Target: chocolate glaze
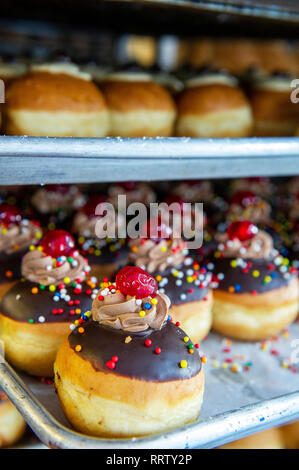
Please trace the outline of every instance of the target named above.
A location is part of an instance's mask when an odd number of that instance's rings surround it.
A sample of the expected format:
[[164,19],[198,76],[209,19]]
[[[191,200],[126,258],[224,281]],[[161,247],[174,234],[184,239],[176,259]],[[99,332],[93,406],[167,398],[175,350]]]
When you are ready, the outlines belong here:
[[[39,285],[28,281],[19,281],[5,294],[0,303],[0,310],[2,314],[14,320],[22,322],[27,322],[32,318],[35,323],[39,323],[38,318],[43,315],[47,322],[67,322],[72,323],[75,319],[79,318],[79,315],[71,315],[69,311],[79,308],[82,314],[91,308],[92,298],[84,292],[88,287],[83,281],[82,286],[82,294],[75,294],[73,287],[66,287],[67,292],[70,296],[72,300],[79,300],[81,304],[70,306],[65,300],[54,301],[53,297],[55,293],[49,291],[47,287],[43,290],[40,290]],[[53,314],[51,310],[62,308],[64,312],[61,314]],[[38,293],[33,295],[32,291],[33,286],[38,288]]]
[[109,247],[111,243],[108,243],[100,249],[102,253],[98,256],[91,254],[87,253],[83,250],[80,250],[83,256],[87,258],[89,265],[94,265],[115,264],[125,264],[128,256],[129,251],[127,245],[124,245],[119,249],[115,251],[111,251]]
[[[192,265],[190,266],[184,266],[176,269],[180,271],[184,272],[184,276],[181,280],[183,284],[179,286],[175,284],[178,279],[179,278],[174,276],[170,273],[173,268],[168,268],[166,271],[153,273],[153,278],[160,274],[163,278],[167,277],[168,283],[163,287],[166,295],[170,298],[171,302],[171,306],[176,305],[180,305],[189,302],[199,301],[206,297],[209,291],[209,287],[202,288],[186,281],[187,276],[186,271],[191,268],[192,270]],[[181,294],[186,294],[186,299],[181,299]],[[190,288],[194,291],[189,292]]]
[[[169,321],[159,330],[140,333],[132,333],[101,326],[94,320],[90,320],[83,325],[85,332],[81,335],[76,328],[69,336],[70,347],[74,349],[79,343],[82,347],[81,352],[75,352],[83,359],[90,362],[95,371],[102,371],[136,379],[153,382],[163,382],[186,379],[193,377],[201,371],[201,360],[196,348],[193,354],[188,353],[188,345],[190,341],[184,342],[185,333]],[[115,355],[119,357],[113,372],[105,365]],[[179,363],[185,359],[188,364],[186,368],[181,368]],[[150,347],[145,346],[145,341],[149,337],[152,342]],[[161,348],[161,354],[154,353],[156,346]],[[132,340],[125,344],[125,338],[130,335]]]
[[[218,288],[219,290],[228,291],[229,287],[238,285],[242,288],[237,293],[249,293],[253,291],[260,293],[266,292],[289,285],[291,279],[297,276],[293,275],[288,279],[285,278],[283,273],[279,271],[279,267],[275,266],[274,270],[269,270],[268,266],[274,262],[272,260],[258,259],[249,259],[245,261],[252,262],[252,267],[247,271],[249,272],[244,274],[241,267],[233,267],[229,264],[236,258],[222,258],[218,259],[214,259],[213,262],[215,266],[215,274],[224,273],[224,279],[220,281]],[[275,277],[273,277],[271,282],[263,284],[263,281],[266,276],[273,274],[273,272]],[[260,274],[259,277],[255,277],[251,274],[254,270],[258,270]]]
[[[9,255],[5,253],[0,253],[0,284],[7,282],[16,280],[21,278],[21,259],[26,251],[19,251]],[[11,270],[12,276],[8,277],[6,273]]]

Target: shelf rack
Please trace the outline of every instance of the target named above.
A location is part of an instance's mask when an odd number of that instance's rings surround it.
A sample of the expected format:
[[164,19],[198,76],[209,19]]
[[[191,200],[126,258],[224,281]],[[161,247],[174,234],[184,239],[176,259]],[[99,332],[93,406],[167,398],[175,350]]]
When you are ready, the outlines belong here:
[[91,139],[87,138],[61,138],[17,137],[1,136],[0,141],[0,184],[11,185],[57,183],[109,182],[133,180],[149,180],[209,178],[217,178],[251,176],[289,176],[299,174],[299,138],[266,138],[211,139],[170,138],[134,139],[110,138]]

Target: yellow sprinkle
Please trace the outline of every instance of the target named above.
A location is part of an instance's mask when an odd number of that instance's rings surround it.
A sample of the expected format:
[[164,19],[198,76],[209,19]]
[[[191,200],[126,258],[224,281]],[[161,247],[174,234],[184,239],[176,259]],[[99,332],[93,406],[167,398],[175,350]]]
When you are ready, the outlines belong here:
[[54,223],[52,222],[48,224],[48,229],[50,230],[54,230],[56,227]]
[[186,278],[186,279],[188,283],[192,283],[193,281],[193,277],[189,276]]
[[84,243],[85,239],[84,237],[79,237],[78,240],[79,244],[80,244]]
[[162,276],[161,275],[157,275],[156,278],[156,279],[159,283],[162,279]]
[[75,349],[78,353],[79,352],[82,350],[82,346],[80,345],[76,345]]
[[215,258],[219,258],[221,254],[221,252],[220,251],[216,251],[214,254]]
[[157,303],[157,299],[155,298],[151,300],[151,303],[154,305],[158,304]]
[[144,317],[145,315],[145,311],[141,310],[139,313],[140,318],[141,317]]
[[180,367],[182,368],[186,368],[187,366],[187,361],[186,360],[182,360],[180,363]]
[[95,251],[95,255],[98,256],[102,255],[101,254],[101,250],[97,249]]
[[75,326],[78,326],[79,322],[80,321],[76,320],[74,322]]
[[81,313],[81,309],[77,308],[75,311],[76,314],[80,314]]
[[167,251],[167,247],[163,246],[159,249],[163,252],[166,252]]
[[185,336],[183,340],[185,341],[183,342],[188,342],[189,341],[189,337],[187,336]]
[[219,366],[219,362],[218,361],[214,361],[216,362],[213,362],[212,366],[213,364],[213,368],[214,366],[215,368]]
[[70,283],[70,278],[69,277],[65,277],[64,279],[64,283],[66,284]]
[[230,263],[231,266],[233,267],[237,267],[237,261],[236,260],[232,260]]
[[85,316],[90,317],[91,315],[91,311],[86,311],[84,314]]
[[50,285],[49,288],[50,291],[53,292],[57,289],[56,288],[55,285]]
[[272,279],[271,276],[267,275],[266,277],[265,275],[264,281],[267,283],[271,282]]
[[188,349],[188,353],[191,354],[195,353],[194,352],[194,350],[192,349]]
[[42,232],[37,232],[35,235],[35,236],[37,239],[41,239],[43,235]]
[[132,339],[131,336],[127,336],[125,339],[125,343],[127,343],[131,342]]
[[173,274],[174,277],[177,277],[179,273],[176,269],[172,274]]
[[116,245],[109,245],[109,249],[111,252],[115,252],[117,248]]
[[42,246],[38,246],[37,249],[37,250],[41,252],[42,250],[43,252]]
[[207,360],[206,356],[202,356],[201,359],[202,362],[205,363],[207,362]]
[[260,273],[258,270],[254,270],[252,273],[253,277],[259,277]]
[[221,367],[224,369],[227,369],[228,365],[227,363],[223,363]]
[[31,251],[35,250],[35,246],[34,245],[30,245],[29,248],[30,252]]
[[3,234],[6,234],[7,233],[7,229],[5,228],[3,228],[2,231]]

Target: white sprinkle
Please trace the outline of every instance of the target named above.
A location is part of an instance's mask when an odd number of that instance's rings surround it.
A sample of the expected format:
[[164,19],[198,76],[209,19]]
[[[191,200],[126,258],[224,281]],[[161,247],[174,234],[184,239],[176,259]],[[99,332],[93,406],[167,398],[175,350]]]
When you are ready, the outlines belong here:
[[44,316],[40,316],[38,319],[38,320],[40,323],[44,323],[45,321],[45,317]]

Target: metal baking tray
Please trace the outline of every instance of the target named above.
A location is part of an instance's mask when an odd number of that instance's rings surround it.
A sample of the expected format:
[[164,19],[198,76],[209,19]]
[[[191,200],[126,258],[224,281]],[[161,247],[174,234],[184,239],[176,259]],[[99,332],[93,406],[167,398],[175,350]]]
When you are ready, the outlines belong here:
[[190,138],[81,138],[15,137],[11,136],[0,136],[0,184],[10,185],[56,183],[85,183],[136,180],[154,180],[239,177],[246,176],[289,176],[299,174],[299,137],[271,138],[204,139]]
[[253,433],[291,421],[299,418],[299,353],[297,341],[299,336],[299,322],[273,340],[262,343],[247,343],[228,340],[212,332],[200,345],[201,352],[208,359],[204,365],[206,381],[203,406],[200,418],[197,422],[164,434],[132,439],[100,439],[80,434],[74,431],[64,416],[53,387],[37,379],[24,374],[17,373],[5,362],[0,365],[0,385],[22,414],[29,425],[43,443],[51,448],[91,448],[114,449],[165,449],[212,448]]

